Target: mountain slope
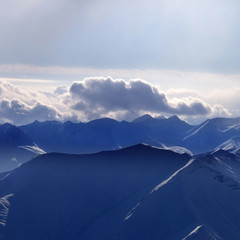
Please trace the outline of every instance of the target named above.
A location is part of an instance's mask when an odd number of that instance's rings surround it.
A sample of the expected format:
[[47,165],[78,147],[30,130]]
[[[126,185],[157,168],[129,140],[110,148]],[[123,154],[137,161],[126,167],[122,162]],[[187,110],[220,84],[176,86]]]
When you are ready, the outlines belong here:
[[115,239],[122,226],[123,220],[130,209],[143,197],[149,193],[154,186],[188,162],[190,157],[185,154],[179,154],[166,150],[161,150],[140,144],[135,146],[116,151],[104,152],[86,155],[77,155],[53,153],[41,155],[17,168],[2,180],[0,182],[0,198],[5,199],[9,202],[8,216],[4,218],[5,226],[0,227],[0,232],[3,239],[34,239],[38,240],[47,239],[79,239],[83,240],[90,239],[102,239],[109,240]]
[[34,156],[36,156],[36,154],[27,150],[23,148],[20,148],[20,146],[35,146],[33,140],[26,134],[18,128],[16,126],[6,123],[7,124],[0,125],[0,172],[7,171],[16,167],[20,164],[28,160]]
[[145,143],[154,146],[163,147],[163,144],[169,146],[174,146],[179,144],[184,136],[186,131],[190,130],[192,126],[181,120],[178,117],[174,116],[167,119],[155,119],[148,115],[140,118],[132,122],[128,122],[124,121],[120,122],[112,119],[106,118],[94,120],[86,123],[75,123],[69,122],[63,123],[52,121],[40,122],[36,121],[33,123],[18,127],[24,132],[31,137],[38,146],[48,152],[83,153],[91,153],[106,150],[113,150],[141,143]]
[[171,151],[154,148],[140,144],[116,151],[101,152],[94,154],[78,155],[54,153],[41,155],[26,163],[4,176],[0,182],[0,239],[56,239],[60,240],[67,239],[93,240],[97,239],[140,240],[146,239],[155,240],[197,239],[202,240],[240,240],[240,209],[239,205],[240,197],[240,158],[236,155],[224,150],[219,150],[209,154],[203,154],[196,158],[191,158],[186,154],[179,154]]
[[240,118],[213,118],[215,119],[210,119],[191,129],[186,135],[183,139],[181,145],[191,150],[195,154],[207,152],[214,150],[218,146],[232,137],[236,136],[240,136]]
[[[150,195],[141,201],[126,220],[125,225],[118,239],[126,240],[135,239],[139,240],[144,239],[154,240],[160,239],[164,240],[187,239],[202,239],[206,240],[215,239],[235,240],[240,239],[240,220],[239,222],[240,210],[239,204],[240,198],[240,159],[235,155],[222,150],[213,154],[205,155],[191,161],[180,170],[154,188]],[[196,236],[191,238],[189,234],[198,226],[206,226],[199,233],[195,232]]]
[[207,227],[203,225],[199,225],[201,226],[198,226],[190,233],[184,238],[181,240],[221,240],[221,238],[215,233],[206,228]]

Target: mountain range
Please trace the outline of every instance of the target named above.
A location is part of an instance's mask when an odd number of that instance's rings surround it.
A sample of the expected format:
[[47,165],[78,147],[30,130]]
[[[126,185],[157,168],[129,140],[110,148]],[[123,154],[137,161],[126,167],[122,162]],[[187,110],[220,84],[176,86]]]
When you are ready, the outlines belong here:
[[109,150],[115,150],[141,143],[149,144],[150,145],[183,153],[184,152],[194,155],[212,151],[215,149],[224,148],[231,143],[236,152],[239,144],[237,139],[240,137],[240,118],[216,118],[207,120],[200,124],[195,126],[191,125],[175,116],[167,118],[154,118],[149,115],[145,115],[130,122],[124,121],[120,122],[112,119],[106,118],[94,120],[86,123],[60,122],[55,121],[35,122],[25,125],[19,126],[15,126],[8,123],[0,125],[0,171],[6,171],[14,168],[40,153],[51,152],[74,153],[78,154],[85,153],[91,153]]

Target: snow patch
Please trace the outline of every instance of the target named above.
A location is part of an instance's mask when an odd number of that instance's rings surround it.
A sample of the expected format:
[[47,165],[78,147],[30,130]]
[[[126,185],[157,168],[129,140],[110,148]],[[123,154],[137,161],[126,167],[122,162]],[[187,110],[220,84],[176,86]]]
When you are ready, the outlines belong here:
[[17,157],[13,157],[12,159],[11,157],[11,161],[18,162],[16,158]]
[[186,168],[191,164],[193,163],[195,159],[191,159],[187,164],[178,170],[174,173],[167,179],[162,182],[154,188],[151,192],[152,193],[155,191],[160,190],[158,189],[165,185],[170,181],[180,172]]
[[198,226],[190,233],[185,237],[181,240],[187,240],[187,238],[191,236],[196,234],[198,231],[203,225],[199,225],[201,226]]
[[36,144],[32,146],[24,145],[26,146],[19,146],[19,148],[23,148],[23,149],[27,150],[36,154],[45,154],[46,153],[43,149],[39,148]]
[[209,123],[209,120],[208,120],[203,124],[199,126],[201,127],[197,126],[199,127],[192,133],[184,138],[182,139],[185,140],[194,135],[197,133]]
[[191,155],[189,156],[193,156],[193,153],[189,150],[186,148],[178,146],[173,146],[171,147],[165,147],[165,149],[170,150],[177,153],[181,154],[185,154],[184,153]]
[[8,199],[14,195],[15,194],[9,194],[5,196],[4,197],[0,198],[0,226],[1,224],[4,228],[5,227],[10,205],[10,203]]
[[133,214],[135,210],[141,203],[140,201],[138,204],[137,202],[137,205],[133,208],[132,209],[127,215],[124,220],[125,221],[129,219]]
[[202,225],[199,226],[198,226],[190,233],[185,237],[181,240],[222,240],[215,232],[208,230],[209,229],[206,226]]

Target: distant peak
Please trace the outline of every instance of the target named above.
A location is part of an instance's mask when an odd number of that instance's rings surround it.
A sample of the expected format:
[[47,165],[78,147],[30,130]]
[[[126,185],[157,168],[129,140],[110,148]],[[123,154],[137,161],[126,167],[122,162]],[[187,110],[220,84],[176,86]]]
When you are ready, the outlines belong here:
[[94,123],[98,122],[105,123],[112,123],[110,122],[114,123],[119,121],[116,120],[111,118],[105,117],[103,118],[95,119],[91,121],[87,122],[88,123]]
[[213,155],[217,153],[226,153],[229,151],[225,150],[219,148],[211,152],[212,156]]
[[19,130],[16,126],[10,123],[3,123],[5,124],[1,125],[1,130],[8,131],[14,131]]
[[65,125],[69,125],[73,124],[73,122],[69,120],[63,123]]
[[35,120],[35,121],[29,124],[25,124],[28,125],[32,124],[35,125],[40,125],[41,123],[41,125],[56,124],[62,124],[62,122],[55,120],[51,120],[41,121]]
[[170,120],[183,121],[176,115],[174,115],[168,118]]
[[10,123],[5,123],[0,126],[5,127],[14,127],[16,126]]
[[216,156],[214,157],[225,156],[231,154],[229,151],[221,149],[218,149],[216,150],[212,152],[211,151],[211,155]]
[[187,153],[182,153],[168,149],[161,148],[149,145],[150,144],[140,143],[138,144],[124,148],[118,150],[116,151],[125,152],[130,152],[140,154],[152,152],[156,152],[164,154],[179,156],[184,156],[188,158],[191,158],[191,155]]
[[139,117],[132,121],[133,122],[135,123],[142,122],[150,120],[154,119],[153,118],[151,115],[147,114],[143,115]]

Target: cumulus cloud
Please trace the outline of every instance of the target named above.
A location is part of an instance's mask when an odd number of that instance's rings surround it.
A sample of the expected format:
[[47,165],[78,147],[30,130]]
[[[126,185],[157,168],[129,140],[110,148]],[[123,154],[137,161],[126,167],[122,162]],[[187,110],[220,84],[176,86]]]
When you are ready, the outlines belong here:
[[64,86],[57,86],[53,89],[46,90],[34,89],[25,89],[23,85],[17,85],[7,82],[0,82],[0,123],[6,122],[10,122],[17,125],[25,124],[37,120],[41,121],[50,120],[55,120],[64,121],[68,120],[75,121],[86,121],[98,118],[105,117],[114,118],[118,120],[131,120],[139,116],[147,113],[153,115],[171,115],[176,114],[186,119],[221,116],[228,116],[231,114],[221,105],[209,104],[198,95],[188,89],[185,93],[183,89],[179,91],[172,89],[170,93],[161,91],[159,88],[141,79],[134,79],[127,81],[120,79],[114,79],[110,77],[91,77],[78,82],[73,82],[70,87]]
[[10,100],[4,99],[0,101],[0,112],[1,116],[4,116],[5,121],[11,122],[15,124],[23,124],[29,122],[31,122],[37,119],[41,121],[50,120],[60,120],[62,117],[61,113],[57,111],[54,107],[52,107],[38,103],[37,103],[32,106],[30,106],[18,100]]
[[48,93],[40,90],[34,91],[27,91],[20,87],[11,83],[3,81],[5,82],[0,82],[0,123],[6,122],[10,122],[14,124],[19,125],[29,123],[35,120],[43,121],[48,120],[58,120],[62,121],[67,120],[72,120],[76,121],[77,117],[73,113],[69,113],[68,108],[64,108],[62,103],[58,96],[60,93],[63,94],[63,87],[62,90],[56,89],[57,93],[51,92]]
[[196,116],[217,114],[228,115],[227,110],[222,106],[212,106],[195,97],[174,98],[169,100],[166,94],[154,86],[140,79],[135,79],[128,82],[121,80],[115,80],[110,77],[105,78],[101,77],[96,78],[87,78],[80,82],[74,82],[70,88],[70,92],[72,99],[72,109],[87,113],[89,118],[96,115],[109,114],[113,115],[114,111],[117,115],[119,111],[124,112],[137,113],[141,112],[160,113],[175,114],[189,116]]

